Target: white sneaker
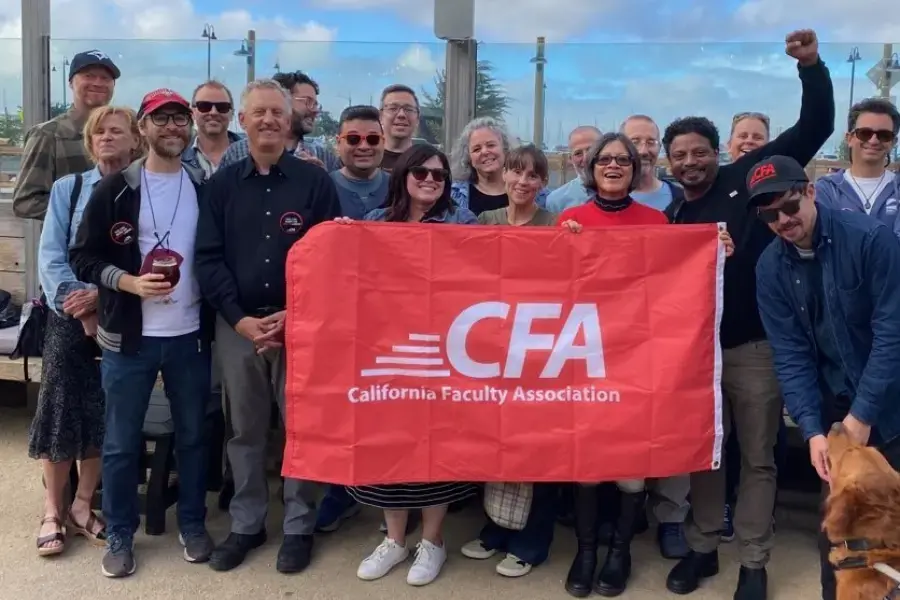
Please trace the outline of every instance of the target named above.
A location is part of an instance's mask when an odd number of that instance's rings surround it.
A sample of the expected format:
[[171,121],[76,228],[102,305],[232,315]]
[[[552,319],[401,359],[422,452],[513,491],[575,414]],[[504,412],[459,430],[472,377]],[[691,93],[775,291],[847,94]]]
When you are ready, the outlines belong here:
[[478,560],[484,560],[493,557],[497,551],[493,549],[487,549],[479,538],[475,540],[471,541],[462,546],[461,553],[468,558]]
[[520,577],[528,574],[532,569],[532,565],[520,559],[512,554],[507,554],[503,560],[496,565],[496,572],[502,576],[511,577]]
[[394,567],[408,558],[409,554],[409,550],[392,539],[385,538],[368,557],[363,560],[358,568],[357,575],[359,579],[369,581],[381,578],[388,574]]
[[408,573],[407,580],[407,584],[415,586],[423,586],[429,584],[437,578],[446,559],[446,552],[444,546],[438,546],[428,541],[423,539],[417,546],[414,562]]

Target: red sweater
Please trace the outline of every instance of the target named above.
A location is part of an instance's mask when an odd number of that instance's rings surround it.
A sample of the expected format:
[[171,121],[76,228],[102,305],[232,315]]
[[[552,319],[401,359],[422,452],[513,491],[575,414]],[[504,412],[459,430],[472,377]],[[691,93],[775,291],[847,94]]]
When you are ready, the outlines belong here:
[[568,220],[572,220],[586,227],[592,227],[626,225],[651,225],[668,224],[668,220],[664,213],[660,211],[637,202],[632,202],[628,208],[615,212],[603,210],[592,200],[582,205],[570,208],[562,212],[557,220],[560,225]]

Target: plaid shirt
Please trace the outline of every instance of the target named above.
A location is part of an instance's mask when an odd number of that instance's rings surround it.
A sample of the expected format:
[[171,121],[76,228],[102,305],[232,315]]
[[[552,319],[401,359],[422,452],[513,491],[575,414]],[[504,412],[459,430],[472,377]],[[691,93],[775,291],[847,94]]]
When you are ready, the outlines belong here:
[[[331,149],[319,144],[313,144],[305,143],[301,140],[293,153],[296,155],[303,151],[312,154],[324,164],[327,172],[338,170],[342,167],[342,163]],[[221,159],[219,166],[220,169],[230,164],[240,161],[249,156],[249,140],[245,137],[230,145]]]
[[85,150],[83,140],[83,121],[76,121],[71,110],[46,122],[36,125],[26,134],[21,167],[15,186],[13,196],[13,209],[16,217],[43,220],[47,211],[52,186],[55,181],[67,175],[86,172],[91,169],[93,165]]

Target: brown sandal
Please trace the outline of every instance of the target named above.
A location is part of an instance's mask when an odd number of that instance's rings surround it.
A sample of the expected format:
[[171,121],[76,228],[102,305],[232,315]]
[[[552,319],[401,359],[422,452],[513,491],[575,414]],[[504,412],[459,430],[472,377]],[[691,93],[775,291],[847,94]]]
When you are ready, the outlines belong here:
[[[44,557],[58,555],[62,553],[65,549],[66,535],[66,528],[60,519],[54,516],[43,517],[40,524],[41,528],[45,523],[53,523],[58,526],[58,531],[53,533],[38,537],[36,542],[38,555]],[[51,542],[59,542],[58,546],[47,547]]]
[[[70,510],[68,517],[68,521],[74,535],[80,535],[86,538],[90,544],[99,547],[105,547],[107,538],[106,533],[106,525],[92,510],[84,526],[78,524]],[[101,524],[102,528],[95,533],[96,524]]]

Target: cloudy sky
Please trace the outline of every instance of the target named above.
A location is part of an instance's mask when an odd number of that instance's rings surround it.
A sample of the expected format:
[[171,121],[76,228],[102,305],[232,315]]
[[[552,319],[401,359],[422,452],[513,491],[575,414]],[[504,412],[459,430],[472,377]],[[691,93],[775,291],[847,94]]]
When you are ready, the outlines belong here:
[[[608,130],[632,112],[647,113],[663,123],[681,115],[703,114],[727,129],[732,113],[748,110],[770,113],[775,129],[793,124],[799,105],[799,86],[793,61],[783,54],[783,35],[796,28],[811,27],[819,31],[823,54],[835,80],[840,129],[848,105],[851,79],[847,55],[857,45],[863,60],[856,64],[855,98],[876,93],[865,72],[882,57],[882,42],[897,42],[893,50],[900,53],[900,13],[894,0],[865,0],[848,4],[847,0],[515,0],[475,0],[479,58],[489,60],[513,100],[507,122],[522,138],[531,137],[534,90],[532,58],[537,35],[548,37],[546,141],[557,145],[576,124],[589,123]],[[249,29],[256,29],[258,41],[257,75],[272,74],[276,62],[284,69],[305,69],[322,84],[322,103],[335,113],[349,103],[368,103],[386,83],[404,82],[418,89],[433,90],[432,75],[444,63],[444,46],[432,33],[433,0],[52,0],[52,57],[59,70],[53,74],[53,100],[63,101],[63,60],[79,50],[98,48],[112,55],[123,71],[115,101],[136,106],[143,92],[166,85],[187,94],[207,75],[206,42],[200,36],[205,22],[214,25],[219,40],[212,43],[211,73],[237,91],[245,79],[245,60],[233,55]],[[13,111],[21,101],[20,0],[0,0],[0,89],[4,106]]]

